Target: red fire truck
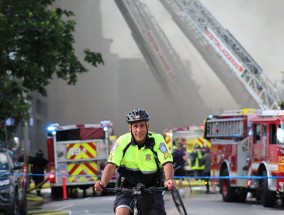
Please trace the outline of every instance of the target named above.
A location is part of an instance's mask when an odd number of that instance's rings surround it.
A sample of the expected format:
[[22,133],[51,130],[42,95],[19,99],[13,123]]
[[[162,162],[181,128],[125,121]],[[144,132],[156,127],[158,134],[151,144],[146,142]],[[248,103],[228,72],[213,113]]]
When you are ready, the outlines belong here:
[[259,201],[261,201],[264,207],[274,207],[277,198],[284,199],[284,110],[265,110],[243,109],[235,111],[227,111],[219,115],[212,115],[207,118],[205,122],[205,128],[204,137],[211,141],[212,165],[211,174],[213,183],[220,185],[220,192],[225,202],[230,202],[234,201],[241,202],[245,202],[247,197],[248,192]]
[[[87,124],[65,125],[54,124],[48,127],[49,132],[48,133],[47,142],[49,166],[50,173],[49,174],[49,178],[51,189],[51,194],[52,198],[56,199],[62,196],[64,192],[63,188],[70,191],[74,188],[79,188],[83,190],[85,195],[85,190],[93,186],[102,172],[107,162],[109,151],[111,147],[113,131],[112,124],[110,121],[101,121],[100,124]],[[113,187],[115,183],[115,179],[108,185]]]

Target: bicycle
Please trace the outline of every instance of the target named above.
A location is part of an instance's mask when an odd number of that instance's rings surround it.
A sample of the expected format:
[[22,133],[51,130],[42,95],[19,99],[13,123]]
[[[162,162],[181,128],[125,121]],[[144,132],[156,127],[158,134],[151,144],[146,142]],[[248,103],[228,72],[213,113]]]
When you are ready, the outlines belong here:
[[[166,187],[150,187],[146,188],[144,184],[138,183],[135,187],[131,188],[122,188],[118,187],[114,188],[106,188],[103,190],[107,192],[120,193],[126,193],[130,194],[135,197],[134,198],[132,204],[131,202],[131,207],[133,207],[133,211],[132,214],[135,215],[145,215],[145,208],[142,201],[142,193],[150,193],[161,192],[164,194],[169,189]],[[176,190],[172,190],[174,191],[170,191],[172,195],[175,205],[181,215],[187,215],[187,213],[181,198],[178,191]]]
[[187,215],[187,212],[181,197],[179,192],[176,188],[175,190],[170,191],[176,207],[180,215]]

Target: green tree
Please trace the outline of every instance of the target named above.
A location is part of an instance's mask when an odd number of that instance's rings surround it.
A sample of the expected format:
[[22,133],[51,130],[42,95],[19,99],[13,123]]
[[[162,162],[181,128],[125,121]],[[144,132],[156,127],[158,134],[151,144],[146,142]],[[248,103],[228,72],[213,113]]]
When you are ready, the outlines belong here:
[[[56,0],[0,0],[0,84],[1,88],[0,93],[0,140],[4,140],[7,129],[4,122],[8,119],[13,119],[13,125],[8,127],[8,133],[11,134],[15,129],[29,118],[29,105],[25,102],[24,93],[37,92],[44,96],[47,96],[46,87],[52,78],[56,77],[64,80],[70,85],[76,84],[77,76],[88,71],[82,64],[75,55],[75,51],[73,46],[75,42],[73,35],[76,23],[73,19],[74,15],[72,11],[65,10],[60,8],[52,8],[52,3]],[[83,51],[85,56],[84,60],[95,67],[99,64],[103,64],[102,54],[85,49]]]

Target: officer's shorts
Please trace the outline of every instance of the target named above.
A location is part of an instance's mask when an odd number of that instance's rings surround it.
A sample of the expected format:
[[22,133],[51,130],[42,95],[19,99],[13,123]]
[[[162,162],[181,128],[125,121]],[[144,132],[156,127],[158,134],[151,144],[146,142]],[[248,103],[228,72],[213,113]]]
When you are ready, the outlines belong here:
[[[164,204],[163,196],[161,192],[157,192],[159,193],[149,194],[144,194],[146,195],[142,198],[141,199],[143,203],[143,206],[145,210],[145,214],[150,215],[166,215]],[[115,198],[113,209],[115,213],[116,208],[124,207],[129,208],[132,212],[133,210],[133,196],[132,196],[129,194],[125,194],[121,193],[116,196],[116,200]]]

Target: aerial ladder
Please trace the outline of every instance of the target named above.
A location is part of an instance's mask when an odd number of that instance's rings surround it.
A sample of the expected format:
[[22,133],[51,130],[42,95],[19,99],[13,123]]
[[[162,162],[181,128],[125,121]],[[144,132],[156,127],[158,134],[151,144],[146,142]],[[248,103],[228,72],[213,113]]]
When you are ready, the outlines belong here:
[[[159,0],[172,16],[173,19],[189,40],[195,47],[220,79],[225,85],[237,102],[245,98],[238,93],[244,87],[249,94],[261,109],[278,109],[278,102],[281,100],[278,94],[279,90],[273,84],[262,72],[262,69],[233,36],[228,30],[224,28],[202,4],[199,0]],[[232,81],[232,74],[239,81]]]
[[168,40],[166,36],[155,19],[150,12],[143,0],[114,0],[120,10],[132,33],[133,38],[141,51],[150,68],[163,89],[168,95],[173,103],[177,102],[178,105],[176,111],[182,108],[181,112],[183,121],[188,122],[189,115],[193,122],[197,123],[201,119],[194,119],[196,116],[196,110],[193,110],[192,101],[198,107],[198,111],[202,114],[208,113],[208,108],[203,104],[205,104],[198,92],[198,87],[195,82],[191,78],[191,74],[190,69],[180,58]]

